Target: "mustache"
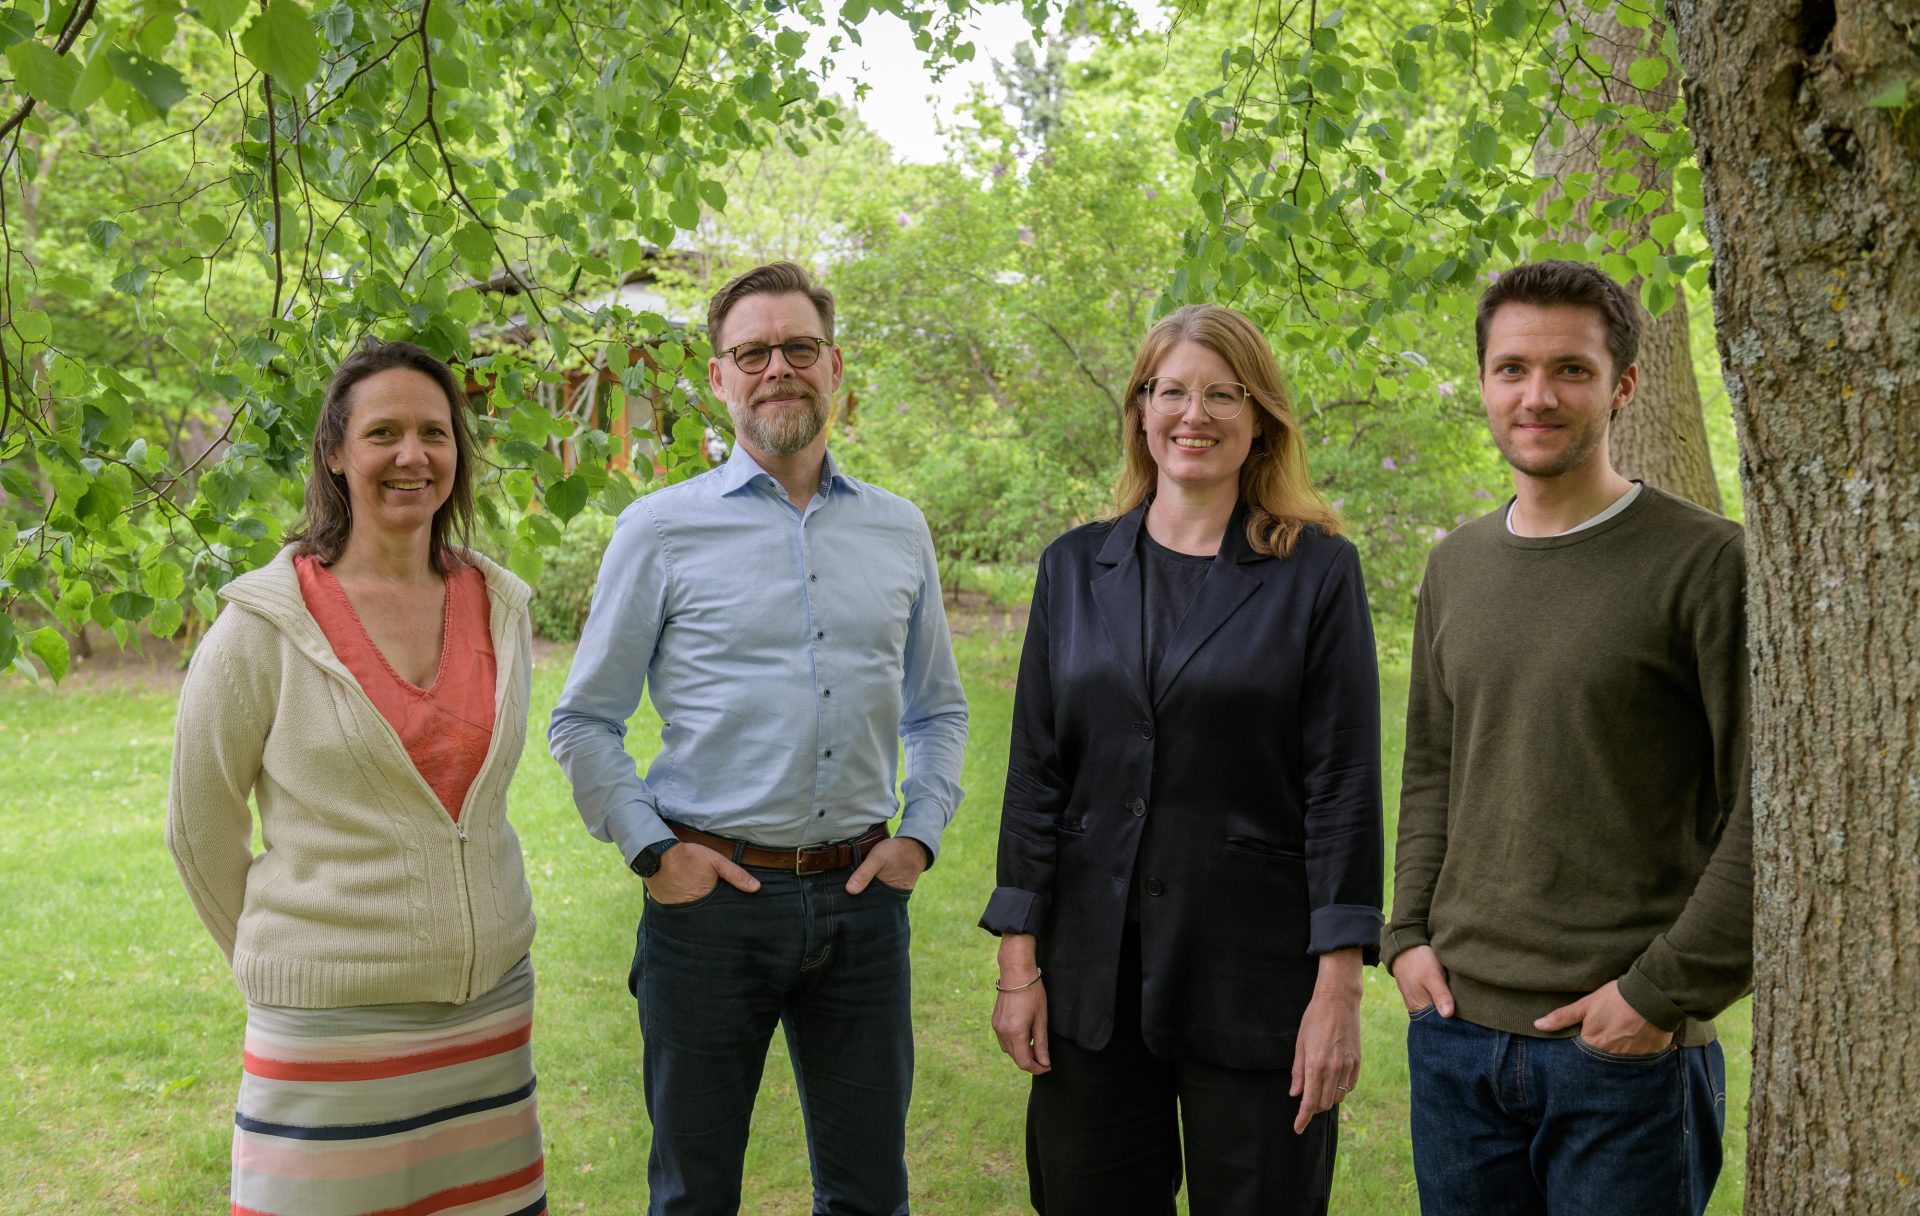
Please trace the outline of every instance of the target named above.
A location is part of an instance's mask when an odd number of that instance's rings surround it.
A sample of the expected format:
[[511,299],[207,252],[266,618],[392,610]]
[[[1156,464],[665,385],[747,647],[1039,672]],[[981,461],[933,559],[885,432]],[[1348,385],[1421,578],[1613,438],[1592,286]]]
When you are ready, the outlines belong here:
[[822,400],[821,394],[811,386],[798,379],[784,379],[755,390],[748,399],[746,404],[750,407],[777,397],[801,396],[818,407]]

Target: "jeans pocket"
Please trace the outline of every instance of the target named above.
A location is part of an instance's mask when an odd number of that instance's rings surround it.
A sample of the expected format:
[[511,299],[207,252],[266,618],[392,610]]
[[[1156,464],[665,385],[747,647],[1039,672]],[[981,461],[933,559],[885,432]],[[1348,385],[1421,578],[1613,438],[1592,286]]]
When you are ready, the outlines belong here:
[[1651,1053],[1618,1053],[1605,1050],[1594,1045],[1581,1036],[1575,1036],[1574,1041],[1577,1047],[1590,1058],[1609,1063],[1633,1065],[1646,1065],[1656,1063],[1666,1058],[1673,1050],[1671,1044]]
[[910,898],[913,892],[913,888],[901,888],[876,875],[872,884],[904,898]]
[[1425,1019],[1435,1012],[1436,1006],[1432,1001],[1408,1012],[1409,1020],[1417,1022]]
[[716,875],[715,883],[709,891],[688,901],[672,903],[665,903],[658,900],[648,891],[645,896],[647,905],[664,911],[675,912],[694,909],[711,902],[719,893],[722,887],[730,885]]

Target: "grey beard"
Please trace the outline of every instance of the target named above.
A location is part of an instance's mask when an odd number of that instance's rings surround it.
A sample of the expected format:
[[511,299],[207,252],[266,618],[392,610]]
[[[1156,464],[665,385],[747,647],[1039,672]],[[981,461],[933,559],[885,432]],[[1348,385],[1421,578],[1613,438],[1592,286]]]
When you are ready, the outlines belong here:
[[752,446],[771,455],[782,457],[794,455],[803,450],[819,435],[826,422],[827,410],[821,397],[803,385],[798,390],[807,397],[808,405],[803,412],[796,414],[784,411],[778,419],[771,420],[759,413],[750,401],[734,413],[737,433]]

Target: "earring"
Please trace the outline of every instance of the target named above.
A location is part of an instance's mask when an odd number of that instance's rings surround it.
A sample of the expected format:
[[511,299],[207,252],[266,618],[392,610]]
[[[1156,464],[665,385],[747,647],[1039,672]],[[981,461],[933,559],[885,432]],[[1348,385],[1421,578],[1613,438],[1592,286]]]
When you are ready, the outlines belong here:
[[342,470],[338,467],[330,468],[330,472],[335,476],[339,476],[342,474]]

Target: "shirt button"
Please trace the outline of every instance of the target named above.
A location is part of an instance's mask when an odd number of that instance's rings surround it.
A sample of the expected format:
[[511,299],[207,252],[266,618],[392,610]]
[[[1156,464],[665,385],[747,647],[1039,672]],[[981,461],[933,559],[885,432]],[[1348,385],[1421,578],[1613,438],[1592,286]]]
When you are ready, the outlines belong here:
[[831,758],[833,753],[831,749],[826,749],[823,753],[823,758]]
[[809,574],[809,582],[817,582],[817,574]]
[[823,690],[822,697],[830,697],[831,693],[830,689],[826,690]]
[[1137,797],[1128,804],[1128,807],[1136,817],[1144,817],[1147,808],[1145,801]]
[[825,809],[820,809],[816,811],[817,817],[823,817],[826,813]]
[[815,637],[816,635],[816,640],[824,639],[824,631],[817,631]]
[[1149,896],[1159,896],[1163,894],[1165,889],[1160,880],[1156,879],[1149,879],[1146,885],[1146,891]]

